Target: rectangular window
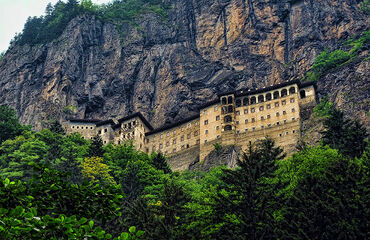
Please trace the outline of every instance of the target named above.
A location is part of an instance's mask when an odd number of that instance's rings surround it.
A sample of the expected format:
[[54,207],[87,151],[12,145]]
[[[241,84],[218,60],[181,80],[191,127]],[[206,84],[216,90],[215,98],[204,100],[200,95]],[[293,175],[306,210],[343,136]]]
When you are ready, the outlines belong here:
[[294,97],[293,99],[292,97],[290,100],[290,103],[294,103],[295,101]]
[[198,144],[200,144],[200,140],[198,138],[196,142]]
[[278,117],[279,116],[279,112],[276,112],[276,116]]
[[286,111],[283,111],[283,115],[286,115]]
[[236,115],[240,115],[240,111],[236,111]]
[[107,132],[107,129],[104,129],[104,132]]
[[190,139],[191,138],[191,134],[187,134],[187,139]]
[[268,108],[266,109],[271,109],[271,105],[269,104],[268,103],[266,107]]
[[215,106],[214,109],[214,111],[217,111],[218,110],[218,106]]
[[272,127],[271,126],[271,124],[268,124],[268,128]]
[[284,124],[288,123],[287,122],[287,120],[284,120]]
[[199,125],[198,124],[198,122],[195,122],[195,126]]
[[205,134],[208,134],[208,130],[205,130]]
[[168,142],[166,142],[166,146],[169,146],[171,144]]
[[246,127],[245,132],[248,132],[248,129]]
[[295,111],[295,109],[293,107],[292,110],[293,114]]
[[244,114],[248,114],[248,109],[244,109]]
[[255,112],[255,108],[251,108],[251,113],[254,113]]
[[236,125],[240,124],[239,123],[239,121],[236,121]]
[[216,121],[219,121],[220,120],[220,116],[216,116]]
[[267,119],[270,119],[271,117],[269,113],[267,116]]
[[184,141],[184,136],[181,136],[181,141]]
[[203,114],[206,115],[207,114],[207,110],[203,110]]
[[182,150],[186,148],[185,147],[183,144],[181,147]]
[[256,122],[255,121],[255,118],[252,118],[252,123]]
[[163,134],[161,134],[160,137],[161,140],[163,138]]
[[275,107],[279,107],[279,103],[277,102],[275,102]]
[[219,135],[217,135],[217,139],[220,139],[222,137]]
[[264,129],[264,126],[261,126],[261,129]]
[[276,125],[280,125],[279,121],[278,123],[277,121]]
[[261,105],[259,108],[259,111],[263,111],[264,109],[263,105],[262,107]]
[[216,130],[219,130],[219,126],[216,126]]
[[264,116],[261,116],[261,121],[265,120],[264,119]]
[[187,123],[187,128],[190,128],[191,127],[191,123],[189,123],[188,125]]
[[282,105],[286,105],[286,100],[283,100],[282,103]]
[[208,125],[208,120],[205,120],[204,123],[204,125]]
[[196,130],[194,133],[194,136],[197,136],[198,134],[198,132]]
[[173,142],[173,144],[176,144],[176,139],[174,139]]
[[252,127],[252,131],[255,131],[255,127]]
[[169,136],[169,132],[167,132],[166,136],[168,137]]
[[240,130],[237,130],[237,134],[240,134]]
[[248,123],[248,119],[246,119],[245,122],[246,125]]
[[207,143],[207,139],[203,141],[205,142],[203,143]]
[[295,121],[295,118],[293,116],[292,121]]

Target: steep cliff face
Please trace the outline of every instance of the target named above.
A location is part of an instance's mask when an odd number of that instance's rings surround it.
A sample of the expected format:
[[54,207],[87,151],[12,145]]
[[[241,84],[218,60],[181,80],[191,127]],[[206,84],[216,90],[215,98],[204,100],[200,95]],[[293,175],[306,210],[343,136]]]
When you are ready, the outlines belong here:
[[[111,24],[100,22],[95,16],[84,15],[73,19],[60,37],[51,43],[35,46],[12,46],[8,51],[0,63],[0,104],[8,104],[17,110],[23,123],[32,124],[37,128],[41,128],[41,122],[48,119],[62,119],[66,117],[64,110],[67,105],[77,107],[75,117],[84,118],[105,118],[128,115],[133,112],[140,111],[157,127],[195,113],[200,104],[215,99],[217,93],[244,87],[256,88],[302,77],[312,64],[317,55],[325,48],[333,49],[348,37],[368,29],[370,21],[359,9],[359,1],[351,0],[334,1],[330,0],[313,1],[309,0],[171,0],[173,7],[169,12],[168,21],[151,14],[144,15],[139,19],[139,28],[125,23],[120,30]],[[355,104],[355,109],[360,111],[366,122],[368,111],[368,95],[358,95],[355,91],[369,92],[369,63],[365,56],[362,61],[356,63],[335,73],[328,74],[318,84],[320,95],[328,94],[344,108],[353,111],[353,107],[346,103]]]

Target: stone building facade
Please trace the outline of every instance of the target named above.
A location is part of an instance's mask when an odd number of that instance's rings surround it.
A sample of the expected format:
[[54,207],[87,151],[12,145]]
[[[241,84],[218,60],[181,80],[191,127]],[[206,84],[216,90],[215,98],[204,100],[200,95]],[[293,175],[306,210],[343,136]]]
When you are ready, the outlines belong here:
[[166,154],[170,165],[173,170],[186,170],[191,163],[204,160],[207,155],[215,149],[214,144],[217,143],[223,146],[233,145],[242,151],[246,149],[249,143],[262,139],[268,136],[272,139],[289,154],[293,152],[300,134],[301,116],[301,109],[316,105],[315,86],[312,82],[301,83],[297,81],[291,81],[260,89],[250,89],[220,94],[217,99],[200,107],[198,114],[173,124],[154,129],[140,112],[120,119],[112,119],[104,121],[94,120],[70,119],[65,125],[67,133],[78,132],[88,139],[100,134],[105,144],[110,143],[120,144],[128,140],[134,140],[135,147],[139,150],[149,153],[154,151]]

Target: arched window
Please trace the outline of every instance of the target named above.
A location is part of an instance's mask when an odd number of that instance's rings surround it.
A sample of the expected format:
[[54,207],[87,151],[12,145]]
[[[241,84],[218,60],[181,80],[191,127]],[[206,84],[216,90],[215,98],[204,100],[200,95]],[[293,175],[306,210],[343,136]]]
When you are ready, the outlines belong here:
[[281,92],[281,97],[287,96],[287,90],[285,89],[284,88]]
[[231,131],[232,130],[232,126],[230,125],[226,125],[224,128],[225,131]]
[[221,100],[223,105],[226,104],[227,104],[227,100],[226,97],[222,97]]
[[245,106],[249,105],[249,99],[247,97],[243,99],[243,105]]
[[228,107],[224,106],[222,108],[222,114],[226,114],[227,112],[227,108]]
[[256,102],[256,97],[254,96],[252,97],[251,98],[250,103],[253,104],[257,103]]
[[264,96],[263,95],[259,95],[258,98],[258,103],[264,102]]
[[228,98],[228,104],[232,104],[233,100],[233,98],[234,97],[230,96]]
[[278,99],[280,95],[279,92],[280,91],[275,91],[273,94],[274,99]]
[[233,112],[233,106],[231,105],[228,106],[228,111],[229,113]]
[[306,97],[306,93],[305,90],[301,90],[300,92],[300,96],[302,99]]
[[224,117],[224,121],[225,123],[232,122],[232,117],[229,115]]
[[289,94],[293,94],[297,92],[296,91],[295,87],[291,87],[289,90]]
[[266,96],[266,101],[270,101],[272,98],[272,97],[271,93],[267,93]]
[[241,99],[237,99],[236,102],[236,107],[240,107],[241,105]]

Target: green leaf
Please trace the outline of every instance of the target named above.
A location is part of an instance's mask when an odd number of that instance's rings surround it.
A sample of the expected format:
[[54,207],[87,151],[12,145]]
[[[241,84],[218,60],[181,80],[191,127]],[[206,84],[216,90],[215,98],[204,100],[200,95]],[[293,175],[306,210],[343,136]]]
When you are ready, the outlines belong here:
[[122,233],[120,236],[121,240],[128,240],[129,238],[129,234],[126,232]]
[[131,233],[135,233],[136,231],[136,227],[135,226],[131,226],[129,229],[130,234]]
[[94,224],[94,221],[90,220],[89,223],[90,228],[92,229]]

